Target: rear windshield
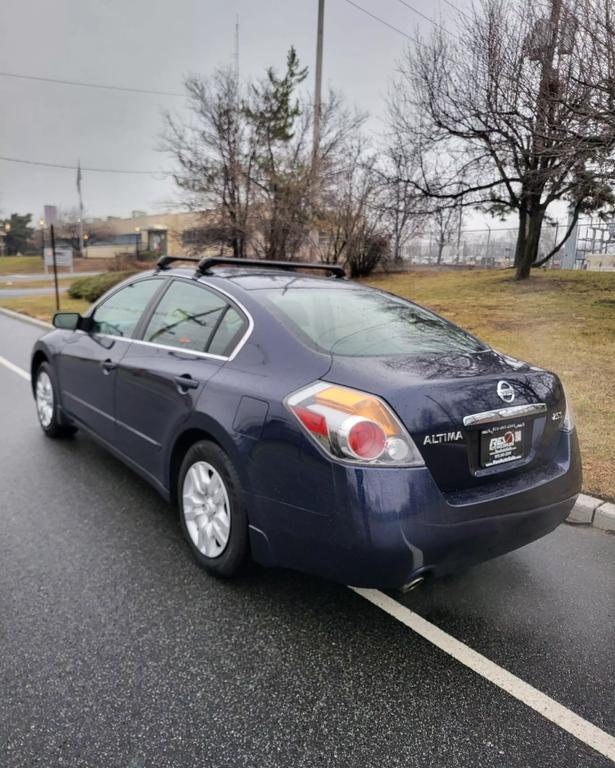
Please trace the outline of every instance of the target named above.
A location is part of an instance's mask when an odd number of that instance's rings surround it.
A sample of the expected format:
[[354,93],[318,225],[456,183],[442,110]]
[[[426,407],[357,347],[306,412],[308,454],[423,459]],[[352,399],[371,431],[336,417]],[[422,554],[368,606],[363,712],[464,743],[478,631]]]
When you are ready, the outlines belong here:
[[444,354],[485,350],[484,345],[467,333],[428,311],[397,297],[372,289],[334,289],[326,287],[264,289],[263,294],[268,305],[300,339],[321,351],[344,356],[376,356]]

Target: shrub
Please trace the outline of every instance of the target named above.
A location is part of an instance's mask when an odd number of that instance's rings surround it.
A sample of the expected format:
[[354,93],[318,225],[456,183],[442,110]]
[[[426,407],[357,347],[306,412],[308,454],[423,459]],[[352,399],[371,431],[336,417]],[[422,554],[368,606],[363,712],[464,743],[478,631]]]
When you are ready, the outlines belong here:
[[389,241],[387,237],[376,232],[377,233],[361,234],[353,237],[348,244],[347,249],[346,266],[350,267],[350,276],[353,278],[370,275],[377,266],[385,263],[387,259],[389,251]]
[[81,298],[89,302],[94,302],[108,290],[135,272],[127,271],[121,272],[117,271],[115,272],[108,272],[97,275],[83,277],[78,279],[72,284],[68,290],[69,296],[74,299]]

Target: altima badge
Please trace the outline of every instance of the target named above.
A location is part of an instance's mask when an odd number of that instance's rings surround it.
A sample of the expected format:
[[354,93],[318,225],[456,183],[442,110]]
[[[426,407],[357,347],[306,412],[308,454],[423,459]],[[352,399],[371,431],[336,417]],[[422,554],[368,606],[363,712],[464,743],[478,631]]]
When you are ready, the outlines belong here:
[[511,385],[505,380],[502,380],[498,382],[496,391],[501,400],[507,403],[512,403],[515,397],[515,393]]
[[462,431],[453,431],[455,432],[440,433],[424,436],[423,445],[444,443],[451,442],[455,442],[463,439]]

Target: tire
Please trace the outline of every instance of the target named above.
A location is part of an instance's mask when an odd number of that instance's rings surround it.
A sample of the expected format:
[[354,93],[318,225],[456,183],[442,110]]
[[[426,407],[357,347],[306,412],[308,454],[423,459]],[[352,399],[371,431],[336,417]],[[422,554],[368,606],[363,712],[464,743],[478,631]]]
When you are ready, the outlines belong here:
[[37,370],[34,389],[34,393],[39,423],[46,436],[56,439],[70,436],[76,432],[76,427],[62,423],[60,419],[58,401],[58,390],[51,366],[46,362],[42,362]]
[[238,476],[226,453],[216,444],[209,441],[200,441],[192,446],[187,452],[180,469],[177,493],[180,515],[180,522],[184,535],[197,562],[211,574],[217,577],[228,578],[236,574],[246,559],[248,552],[247,517]]

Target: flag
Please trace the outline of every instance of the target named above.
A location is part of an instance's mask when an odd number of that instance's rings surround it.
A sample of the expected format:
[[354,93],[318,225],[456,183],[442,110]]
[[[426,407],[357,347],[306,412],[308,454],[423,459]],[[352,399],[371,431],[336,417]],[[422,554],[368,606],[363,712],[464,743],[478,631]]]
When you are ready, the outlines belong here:
[[81,186],[82,176],[80,164],[80,159],[78,165],[76,181],[77,191],[78,189],[80,209],[81,210],[83,209],[82,198],[82,191]]

